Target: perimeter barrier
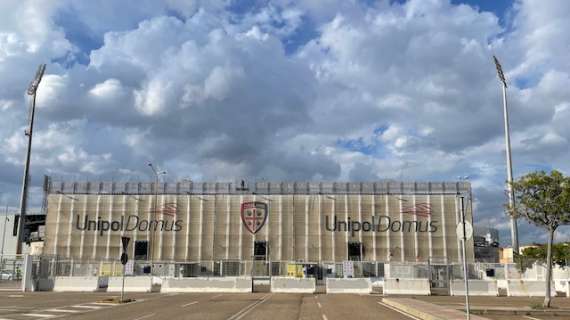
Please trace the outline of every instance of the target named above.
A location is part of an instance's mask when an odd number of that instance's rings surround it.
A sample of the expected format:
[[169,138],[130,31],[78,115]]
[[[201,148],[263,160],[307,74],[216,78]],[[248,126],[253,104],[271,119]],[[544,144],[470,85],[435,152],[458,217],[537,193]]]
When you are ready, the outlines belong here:
[[[463,277],[463,266],[458,264],[411,263],[395,262],[390,263],[357,261],[331,262],[319,262],[247,260],[226,260],[193,262],[151,261],[131,260],[124,266],[118,261],[77,261],[54,256],[28,256],[30,275],[24,290],[37,291],[118,291],[122,282],[123,270],[125,270],[125,290],[145,292],[250,292],[256,290],[256,284],[262,284],[274,292],[319,292],[397,295],[401,294],[418,295],[462,295],[466,292]],[[492,296],[529,296],[544,295],[545,266],[535,263],[522,270],[515,264],[471,263],[468,268],[471,295]],[[1,265],[4,273],[12,275],[10,279],[2,282],[20,285],[27,260],[19,257],[11,259],[6,258]],[[553,294],[570,296],[570,269],[555,267],[553,271]]]

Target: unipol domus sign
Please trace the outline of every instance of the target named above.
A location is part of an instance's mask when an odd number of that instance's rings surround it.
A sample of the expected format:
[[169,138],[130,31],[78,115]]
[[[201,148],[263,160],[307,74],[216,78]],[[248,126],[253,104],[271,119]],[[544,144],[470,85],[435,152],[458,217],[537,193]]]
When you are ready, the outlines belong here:
[[[361,221],[348,218],[344,220],[337,217],[336,215],[330,220],[328,215],[325,218],[325,227],[327,231],[334,232],[350,232],[353,236],[357,232],[417,232],[421,233],[428,232],[430,233],[437,232],[438,228],[439,222],[431,219],[432,210],[430,204],[426,203],[418,203],[414,205],[403,205],[400,212],[403,219],[395,219],[394,216],[386,215],[373,215],[370,220]],[[400,198],[404,204],[407,201]]]
[[[374,215],[369,219],[358,220],[343,214],[339,215],[324,214],[323,223],[326,231],[333,232],[349,232],[353,235],[358,232],[437,232],[440,222],[432,219],[430,206],[424,203],[420,203],[413,206],[403,206],[399,212],[401,217],[397,218],[392,214]],[[127,232],[136,231],[143,232],[148,231],[177,232],[182,230],[185,221],[176,215],[177,209],[173,204],[165,204],[162,209],[155,210],[145,213],[146,217],[142,217],[133,214],[122,216],[109,220],[102,217],[107,215],[100,215],[94,218],[88,214],[83,217],[76,215],[75,224],[76,229],[80,231],[95,231],[101,236],[107,232]],[[270,213],[267,203],[258,201],[241,202],[240,209],[240,215],[243,228],[253,234],[259,232],[265,225]]]

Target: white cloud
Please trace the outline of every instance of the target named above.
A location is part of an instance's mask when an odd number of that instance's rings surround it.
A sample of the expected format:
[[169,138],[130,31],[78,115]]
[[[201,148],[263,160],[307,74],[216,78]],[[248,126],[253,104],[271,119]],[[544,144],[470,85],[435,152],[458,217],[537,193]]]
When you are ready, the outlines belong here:
[[93,88],[89,90],[90,94],[97,98],[106,99],[110,99],[119,95],[123,93],[123,89],[122,85],[120,81],[116,79],[108,79],[103,82],[96,84]]
[[[184,177],[231,180],[235,178],[357,180],[385,178],[451,180],[464,175],[472,176],[480,222],[499,226],[504,231],[508,225],[502,211],[505,172],[501,100],[491,55],[496,54],[502,59],[509,82],[509,91],[515,172],[517,176],[533,166],[554,167],[570,173],[568,164],[570,80],[568,2],[524,0],[516,1],[508,29],[501,26],[496,16],[442,0],[411,0],[404,4],[383,0],[371,5],[357,1],[277,1],[253,4],[254,9],[242,13],[230,12],[230,1],[105,1],[103,5],[82,1],[68,0],[31,3],[5,0],[0,6],[2,12],[16,12],[0,22],[0,95],[2,155],[0,161],[15,167],[22,163],[27,102],[24,92],[39,61],[51,62],[38,92],[38,109],[33,164],[34,175],[80,173],[92,178],[123,172],[128,175],[146,177],[146,161],[151,160]],[[285,48],[302,36],[309,36],[290,52]],[[85,65],[73,63],[78,55],[89,57]],[[2,172],[4,176],[16,182],[13,172]]]

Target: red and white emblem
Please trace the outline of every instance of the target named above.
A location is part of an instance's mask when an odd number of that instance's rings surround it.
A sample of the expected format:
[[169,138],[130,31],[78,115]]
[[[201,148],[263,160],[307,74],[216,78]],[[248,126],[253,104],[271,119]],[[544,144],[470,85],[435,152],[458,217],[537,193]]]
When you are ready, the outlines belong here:
[[258,232],[262,228],[265,223],[267,219],[268,213],[268,207],[266,203],[255,201],[257,202],[245,202],[241,204],[241,217],[243,224],[247,230],[254,234]]

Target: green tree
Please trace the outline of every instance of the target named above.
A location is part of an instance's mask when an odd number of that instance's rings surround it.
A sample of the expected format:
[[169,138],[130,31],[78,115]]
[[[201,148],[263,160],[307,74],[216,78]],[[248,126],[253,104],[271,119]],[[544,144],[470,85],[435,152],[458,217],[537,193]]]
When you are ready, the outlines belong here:
[[[553,263],[562,267],[568,266],[570,262],[570,247],[569,243],[560,243],[552,245],[552,255]],[[523,249],[520,258],[524,261],[539,261],[546,262],[547,252],[547,246],[543,244],[539,244],[535,247],[530,247]]]
[[545,279],[546,283],[546,288],[545,299],[543,305],[546,309],[550,307],[551,299],[552,262],[553,264],[552,246],[556,229],[561,225],[570,224],[570,178],[566,177],[559,171],[554,170],[549,174],[542,171],[527,174],[516,181],[512,184],[515,195],[515,204],[514,208],[508,208],[509,213],[516,216],[521,216],[530,222],[544,229],[548,232],[548,237],[546,257],[547,274]]

